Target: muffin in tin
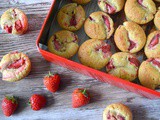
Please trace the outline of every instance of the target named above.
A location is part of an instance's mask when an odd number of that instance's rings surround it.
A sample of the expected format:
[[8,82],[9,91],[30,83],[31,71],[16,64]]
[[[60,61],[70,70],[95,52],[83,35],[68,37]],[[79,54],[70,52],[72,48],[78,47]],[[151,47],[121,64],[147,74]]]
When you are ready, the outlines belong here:
[[114,31],[114,25],[113,21],[108,14],[107,14],[103,12],[99,11],[97,12],[93,12],[85,22],[84,27],[84,29],[86,33],[90,38],[103,40],[108,39],[110,38]]
[[131,110],[125,105],[121,103],[113,103],[115,104],[111,104],[107,106],[103,112],[103,120],[133,120],[133,118]]
[[7,54],[4,56],[3,57],[0,63],[0,70],[2,74],[2,80],[10,82],[13,82],[18,81],[22,79],[28,75],[31,70],[31,64],[30,60],[27,55],[21,52],[9,52],[11,53]]
[[111,57],[111,58],[106,67],[107,73],[108,73],[117,77],[124,79],[128,81],[132,81],[138,77],[137,72],[138,74],[138,69],[140,64],[139,60],[133,55],[129,53],[123,52],[118,52],[114,54]]
[[98,5],[101,10],[109,14],[113,14],[118,12],[122,10],[125,2],[125,0],[98,0]]
[[154,19],[154,23],[157,29],[160,30],[160,6],[159,9],[156,14]]
[[78,50],[79,47],[78,42],[78,36],[76,35],[72,32],[66,30],[63,30],[59,31],[53,34],[53,35],[48,42],[48,50],[53,53],[60,56],[65,58],[69,58],[76,54]]
[[156,13],[156,6],[154,2],[152,1],[154,0],[127,0],[125,6],[125,12],[127,19],[135,22],[139,24],[145,24],[149,22],[154,18],[154,14]]
[[77,5],[77,3],[71,3],[69,4],[68,4],[62,7],[58,13],[57,18],[59,25],[64,29],[72,31],[76,31],[80,29],[84,23],[85,19],[85,12],[82,6],[81,5]]
[[139,72],[138,76],[141,84],[146,87],[151,89],[155,89],[160,87],[160,58],[150,58],[146,60],[147,61],[142,62],[141,66],[140,64]]
[[3,13],[3,15],[1,17],[1,28],[7,32],[8,33],[18,35],[24,34],[27,31],[28,27],[28,21],[27,17],[24,12],[23,12],[19,9],[15,8],[11,8],[9,9]]
[[145,53],[148,59],[149,58],[156,57],[160,57],[160,29],[159,31],[155,31],[149,34],[147,38],[147,42],[145,48]]
[[109,61],[112,54],[111,51],[111,46],[103,41],[95,39],[91,39],[86,41],[80,46],[78,53],[78,57],[80,61],[82,64],[95,69],[100,69],[106,66]]
[[72,1],[77,3],[78,4],[82,4],[83,5],[88,3],[92,0],[72,0]]
[[116,44],[116,45],[121,51],[126,52],[135,53],[141,50],[144,46],[146,42],[146,36],[144,31],[139,25],[134,22],[132,22],[126,21],[128,22],[124,22],[122,26],[121,24],[116,30],[114,36],[114,40]]

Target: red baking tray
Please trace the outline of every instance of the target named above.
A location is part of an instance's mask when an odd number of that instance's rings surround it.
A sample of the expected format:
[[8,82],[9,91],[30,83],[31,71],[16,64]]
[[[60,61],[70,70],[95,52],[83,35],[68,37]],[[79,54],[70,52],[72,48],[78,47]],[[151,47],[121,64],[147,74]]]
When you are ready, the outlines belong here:
[[103,82],[108,83],[110,84],[126,90],[133,92],[145,97],[152,99],[156,99],[160,98],[160,92],[153,90],[147,88],[137,84],[130,82],[124,80],[113,76],[104,72],[99,71],[88,67],[81,64],[73,61],[71,60],[66,59],[56,55],[49,52],[48,51],[41,48],[41,44],[46,44],[47,40],[48,40],[47,36],[49,35],[49,30],[50,30],[48,26],[51,26],[52,20],[54,18],[56,11],[57,13],[57,9],[58,3],[56,3],[60,1],[53,0],[53,2],[50,9],[46,19],[45,20],[43,25],[40,31],[40,33],[37,39],[36,44],[37,48],[40,53],[46,60],[54,63],[67,68],[83,74],[86,75],[90,76],[94,78]]

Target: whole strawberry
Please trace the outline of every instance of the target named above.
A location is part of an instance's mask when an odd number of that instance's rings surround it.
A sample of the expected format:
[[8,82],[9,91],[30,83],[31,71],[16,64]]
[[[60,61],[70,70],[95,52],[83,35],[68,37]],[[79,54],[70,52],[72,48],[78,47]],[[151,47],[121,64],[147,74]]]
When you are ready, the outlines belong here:
[[4,115],[8,117],[12,115],[17,108],[18,107],[18,103],[17,99],[13,96],[5,96],[5,97],[2,102],[2,110]]
[[43,82],[46,88],[51,92],[56,92],[58,90],[60,82],[60,76],[57,74],[54,75],[49,72],[49,74],[44,77]]
[[29,105],[30,104],[32,109],[36,111],[40,110],[42,108],[46,105],[46,98],[44,96],[37,94],[33,94],[30,99],[29,101]]
[[77,90],[76,88],[72,94],[72,106],[73,108],[77,108],[85,105],[89,103],[90,99],[90,95],[89,94],[86,90],[87,89],[79,88]]

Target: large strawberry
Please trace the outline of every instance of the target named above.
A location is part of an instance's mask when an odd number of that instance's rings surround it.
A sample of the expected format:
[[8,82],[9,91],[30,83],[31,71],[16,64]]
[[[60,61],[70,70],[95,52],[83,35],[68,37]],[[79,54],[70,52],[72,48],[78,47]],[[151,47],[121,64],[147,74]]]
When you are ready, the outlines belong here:
[[32,109],[36,111],[40,110],[42,108],[46,105],[46,98],[44,96],[37,94],[33,94],[30,99],[29,101],[29,105],[30,104]]
[[90,99],[90,95],[89,94],[86,90],[87,89],[79,88],[77,89],[75,89],[72,94],[72,106],[73,108],[77,108],[85,105],[89,103]]
[[46,88],[51,92],[56,92],[58,90],[60,82],[60,76],[57,74],[54,75],[49,72],[49,74],[44,77],[43,82]]
[[5,97],[2,102],[2,110],[4,115],[8,117],[12,115],[17,108],[18,104],[18,103],[17,99],[13,96],[5,96]]

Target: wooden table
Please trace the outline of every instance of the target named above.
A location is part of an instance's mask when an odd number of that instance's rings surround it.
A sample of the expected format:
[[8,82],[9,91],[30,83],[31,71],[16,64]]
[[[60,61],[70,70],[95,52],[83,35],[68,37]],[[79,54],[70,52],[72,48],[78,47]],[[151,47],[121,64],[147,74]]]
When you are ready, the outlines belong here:
[[[18,109],[14,115],[9,118],[4,117],[0,109],[0,120],[62,120],[101,120],[103,111],[106,106],[112,103],[121,102],[129,106],[133,112],[134,120],[160,120],[160,100],[151,100],[147,99],[135,94],[101,82],[92,78],[74,72],[62,67],[55,65],[44,60],[38,52],[35,45],[36,38],[39,33],[41,26],[51,5],[52,0],[0,0],[0,16],[7,9],[12,7],[16,7],[21,9],[27,14],[29,21],[29,31],[25,35],[21,36],[14,36],[6,33],[0,30],[0,59],[4,55],[11,51],[21,51],[25,53],[30,57],[32,64],[32,68],[31,72],[28,77],[21,81],[15,83],[11,83],[0,81],[0,102],[4,97],[6,95],[14,95],[19,97],[20,104]],[[92,96],[91,103],[86,106],[74,110],[71,106],[71,94],[74,89],[79,87],[83,87],[88,88]],[[42,80],[45,75],[48,71],[57,72],[61,75],[61,86],[59,91],[53,94],[47,91],[43,84]],[[44,94],[47,97],[48,101],[47,107],[37,112],[32,110],[27,104],[29,97],[34,93]]]

